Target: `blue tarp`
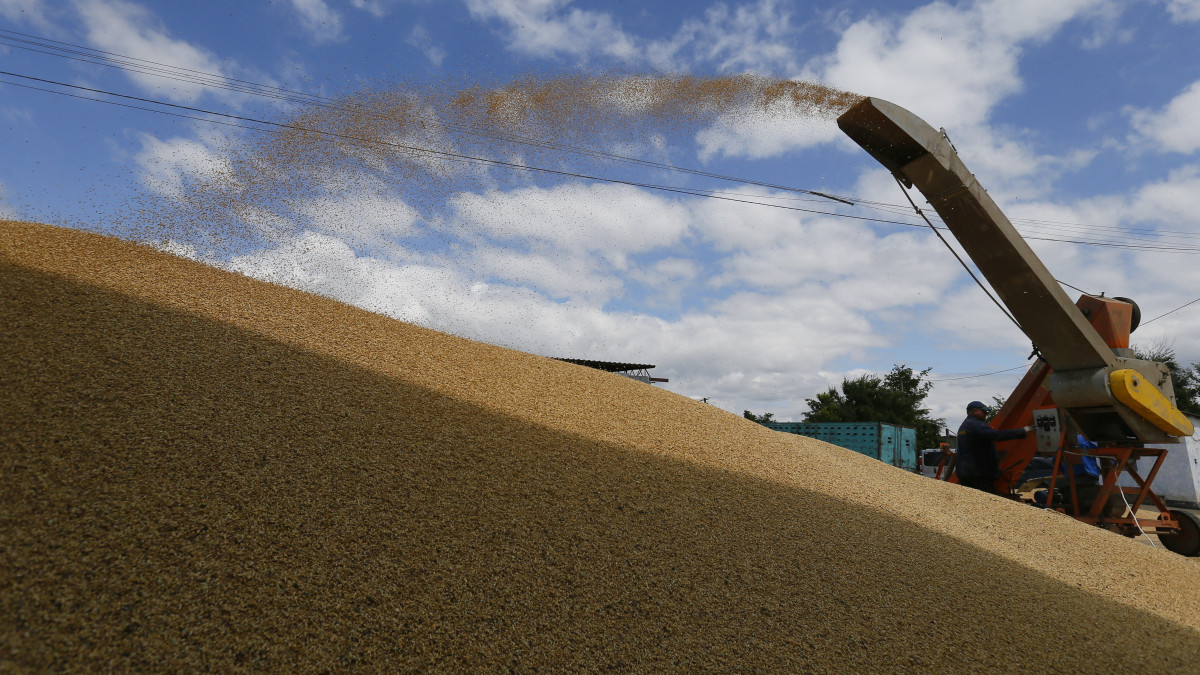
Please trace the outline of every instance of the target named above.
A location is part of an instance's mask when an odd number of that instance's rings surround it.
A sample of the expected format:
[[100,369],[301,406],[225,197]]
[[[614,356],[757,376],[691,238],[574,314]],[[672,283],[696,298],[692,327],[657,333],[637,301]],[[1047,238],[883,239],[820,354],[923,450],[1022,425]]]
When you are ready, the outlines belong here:
[[[1099,462],[1097,458],[1083,455],[1081,463],[1075,466],[1075,475],[1078,476],[1088,475],[1097,478],[1101,475]],[[1094,449],[1099,448],[1097,444],[1088,440],[1083,435],[1078,435],[1077,440],[1078,446],[1082,449]]]

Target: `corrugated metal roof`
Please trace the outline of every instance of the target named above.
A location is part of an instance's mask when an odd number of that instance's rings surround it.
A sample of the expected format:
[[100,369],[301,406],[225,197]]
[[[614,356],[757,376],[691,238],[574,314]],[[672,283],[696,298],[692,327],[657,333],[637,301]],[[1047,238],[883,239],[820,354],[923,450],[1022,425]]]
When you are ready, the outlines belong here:
[[555,358],[558,360],[591,368],[617,373],[621,372],[652,369],[656,365],[648,364],[641,364],[621,362],[613,362],[583,359],[563,358]]

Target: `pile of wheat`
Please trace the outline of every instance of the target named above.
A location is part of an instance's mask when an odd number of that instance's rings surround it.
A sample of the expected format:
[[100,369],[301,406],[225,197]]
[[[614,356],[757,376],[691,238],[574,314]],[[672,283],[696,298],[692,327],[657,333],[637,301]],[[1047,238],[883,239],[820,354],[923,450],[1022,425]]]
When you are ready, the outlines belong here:
[[1,222],[0,247],[0,669],[230,670],[693,669],[808,671],[915,670],[1193,671],[1200,662],[1200,568],[1186,559],[1059,516],[916,476],[817,441],[779,434],[715,408],[620,377],[460,339],[112,239],[49,226]]

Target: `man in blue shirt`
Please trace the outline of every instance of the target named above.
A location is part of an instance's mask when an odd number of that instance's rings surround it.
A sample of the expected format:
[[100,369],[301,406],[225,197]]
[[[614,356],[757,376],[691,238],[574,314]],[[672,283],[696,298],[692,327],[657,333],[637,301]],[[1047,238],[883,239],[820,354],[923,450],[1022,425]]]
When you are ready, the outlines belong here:
[[979,401],[971,401],[967,407],[967,417],[960,426],[958,433],[958,444],[955,471],[961,484],[996,495],[995,482],[1000,475],[995,442],[1024,438],[1034,427],[1028,426],[1018,429],[1000,430],[992,428],[986,421],[990,409]]

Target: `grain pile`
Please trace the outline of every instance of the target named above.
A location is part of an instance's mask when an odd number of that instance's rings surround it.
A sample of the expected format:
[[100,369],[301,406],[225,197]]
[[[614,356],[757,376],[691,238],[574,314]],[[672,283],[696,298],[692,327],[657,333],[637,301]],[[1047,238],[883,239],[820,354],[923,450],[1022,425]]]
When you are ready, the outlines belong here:
[[440,334],[310,295],[252,280],[114,239],[41,225],[0,223],[0,669],[218,670],[583,670],[972,671],[1193,672],[1200,661],[1200,568],[1185,559],[1064,518],[912,475],[817,441],[775,433],[722,411],[624,378]]

